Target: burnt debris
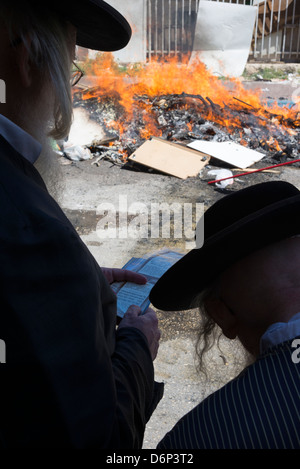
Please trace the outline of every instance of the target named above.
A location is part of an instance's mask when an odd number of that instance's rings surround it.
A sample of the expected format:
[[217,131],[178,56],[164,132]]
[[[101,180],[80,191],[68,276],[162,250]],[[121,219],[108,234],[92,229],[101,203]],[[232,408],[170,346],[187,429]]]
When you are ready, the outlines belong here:
[[110,144],[91,146],[90,150],[99,158],[107,158],[119,164],[124,164],[129,156],[149,138],[156,135],[166,140],[186,144],[196,139],[217,141],[222,142],[230,140],[255,150],[263,152],[271,163],[282,162],[297,158],[300,148],[299,138],[300,128],[300,113],[290,109],[287,117],[283,114],[277,112],[270,107],[264,106],[257,108],[233,96],[231,102],[217,104],[208,97],[192,94],[167,94],[152,96],[145,94],[138,94],[134,96],[130,114],[121,103],[121,96],[116,92],[107,95],[98,88],[93,90],[79,91],[74,97],[74,107],[83,106],[94,120],[104,128]]

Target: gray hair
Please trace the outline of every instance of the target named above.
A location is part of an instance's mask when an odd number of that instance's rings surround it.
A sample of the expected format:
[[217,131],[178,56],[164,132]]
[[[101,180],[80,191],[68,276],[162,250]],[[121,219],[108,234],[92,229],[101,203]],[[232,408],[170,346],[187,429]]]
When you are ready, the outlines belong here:
[[239,353],[236,357],[236,366],[243,368],[253,363],[255,357],[249,353],[242,345],[237,337],[234,341],[231,339],[227,339],[224,335],[222,330],[207,312],[205,304],[208,299],[215,299],[220,298],[220,294],[221,276],[218,276],[216,279],[194,298],[192,305],[193,308],[198,308],[200,315],[200,323],[197,330],[196,351],[196,355],[198,359],[198,371],[203,373],[207,378],[207,374],[205,362],[205,357],[207,352],[216,346],[221,353],[221,357],[225,355],[220,346],[220,340],[223,339],[239,348]]
[[17,8],[14,1],[12,7],[10,1],[2,0],[0,8],[0,21],[7,27],[10,34],[12,45],[19,39],[27,45],[32,62],[38,69],[41,73],[41,77],[45,79],[49,78],[53,86],[55,94],[55,105],[53,119],[53,125],[48,135],[56,140],[64,138],[68,135],[72,121],[73,112],[70,79],[71,58],[68,43],[69,42],[67,23],[61,19],[54,13],[45,9],[45,6],[35,2],[33,7],[32,3],[25,0],[17,3]]
[[207,312],[205,305],[206,300],[209,298],[217,298],[219,295],[219,285],[218,280],[216,280],[195,297],[191,307],[199,309],[200,319],[200,324],[197,331],[196,350],[196,354],[198,358],[198,370],[206,375],[206,371],[204,361],[205,355],[215,344],[219,344],[220,337],[222,336],[222,331],[219,327]]

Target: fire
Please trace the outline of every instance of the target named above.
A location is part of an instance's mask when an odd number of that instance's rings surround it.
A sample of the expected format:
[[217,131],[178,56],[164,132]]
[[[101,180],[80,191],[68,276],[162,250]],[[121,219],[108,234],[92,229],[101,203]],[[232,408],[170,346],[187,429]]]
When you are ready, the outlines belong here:
[[[175,96],[182,110],[196,109],[201,118],[216,123],[230,132],[241,131],[241,144],[247,144],[243,137],[246,126],[251,132],[251,127],[257,124],[266,128],[266,135],[265,142],[274,148],[281,148],[276,139],[276,133],[295,135],[293,128],[300,126],[299,114],[300,108],[300,102],[291,109],[280,107],[275,103],[272,108],[262,105],[260,92],[246,90],[239,79],[229,79],[223,80],[211,74],[199,60],[178,62],[176,58],[165,61],[152,61],[144,66],[133,66],[122,73],[119,66],[115,63],[111,54],[102,54],[100,59],[94,63],[93,73],[96,77],[96,86],[81,95],[83,99],[111,100],[116,101],[122,110],[117,119],[112,118],[107,124],[109,128],[113,128],[121,137],[128,134],[128,130],[134,127],[139,129],[139,134],[144,140],[154,136],[161,136],[165,124],[163,114],[158,117],[154,108],[167,112],[170,105],[167,96]],[[249,124],[248,117],[250,113],[256,118],[256,124]],[[188,131],[193,132],[193,124],[189,121],[186,125]]]
[[281,151],[281,148],[278,142],[274,137],[270,137],[267,141],[267,143],[271,149],[273,149],[277,151]]

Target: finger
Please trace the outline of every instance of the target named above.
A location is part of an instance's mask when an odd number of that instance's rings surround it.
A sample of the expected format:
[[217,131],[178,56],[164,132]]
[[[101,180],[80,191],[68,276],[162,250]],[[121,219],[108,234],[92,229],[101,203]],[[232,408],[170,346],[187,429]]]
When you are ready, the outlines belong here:
[[152,320],[153,323],[157,325],[158,323],[158,318],[156,313],[153,309],[149,308],[144,312],[143,316],[147,318]]
[[134,283],[143,285],[147,283],[147,278],[144,276],[138,273],[130,271],[126,271],[127,273],[128,279],[126,280]]
[[149,314],[150,313],[156,315],[156,313],[153,309],[149,307],[149,308],[146,309],[144,313],[145,314]]
[[138,317],[141,313],[141,308],[136,305],[131,305],[127,310],[124,316],[128,317],[129,316],[134,317]]
[[129,270],[123,269],[115,269],[114,272],[114,280],[117,281],[123,281],[132,282],[138,284],[146,284],[148,279],[144,276],[138,273]]

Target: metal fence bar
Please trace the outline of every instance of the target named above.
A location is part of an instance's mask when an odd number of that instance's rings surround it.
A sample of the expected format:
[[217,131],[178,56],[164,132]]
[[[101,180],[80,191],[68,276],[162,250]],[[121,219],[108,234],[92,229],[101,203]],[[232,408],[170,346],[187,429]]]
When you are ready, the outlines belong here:
[[148,7],[147,11],[148,17],[147,26],[148,48],[147,46],[148,52],[148,60],[151,60],[152,52],[152,36],[151,32],[152,26],[152,8],[151,0],[148,0]]
[[300,20],[299,18],[298,27],[298,35],[297,46],[296,53],[298,57],[300,54]]
[[169,48],[168,52],[170,56],[171,53],[171,23],[172,25],[171,20],[171,0],[169,0],[169,23],[168,34],[169,44]]
[[152,27],[153,29],[153,39],[154,37],[153,46],[154,46],[153,53],[154,56],[157,55],[158,49],[157,32],[157,4],[158,0],[151,0],[155,2],[154,5],[154,9],[152,14],[154,15],[153,18],[154,19]]
[[256,57],[257,51],[257,45],[258,29],[258,9],[257,7],[256,18],[254,30],[254,43],[253,56]]
[[264,52],[264,46],[265,30],[265,25],[266,11],[266,7],[267,5],[265,1],[264,5],[263,18],[262,32],[261,47],[261,56],[263,56]]
[[[285,54],[286,42],[287,25],[287,10],[285,10],[285,24],[283,32],[282,50],[282,57],[285,57],[286,53]],[[287,5],[288,0],[285,0]]]
[[164,57],[165,53],[165,39],[164,35],[165,23],[165,2],[162,2],[162,17],[161,15],[162,21],[162,32],[161,36],[162,46],[161,44],[162,52],[162,57]]
[[183,52],[184,48],[185,30],[186,25],[185,24],[185,0],[182,0],[181,11],[181,49]]
[[270,26],[269,34],[268,39],[268,59],[270,59],[271,53],[271,45],[273,29],[273,25],[274,7],[274,2],[272,2],[271,9]]
[[280,25],[281,5],[282,0],[279,0],[278,21],[277,19],[277,30],[275,46],[275,62],[277,59],[278,54],[279,56],[279,29]]
[[293,50],[292,52],[293,46],[294,33],[295,17],[295,12],[296,2],[294,2],[293,6],[292,23],[291,33],[290,44],[290,55],[289,57],[291,58],[293,54]]
[[245,5],[253,5],[253,0],[211,0],[209,1],[214,1],[224,3],[229,3]]
[[174,30],[175,38],[175,55],[177,55],[178,49],[178,30],[177,32],[178,26],[178,0],[175,0],[175,32]]

